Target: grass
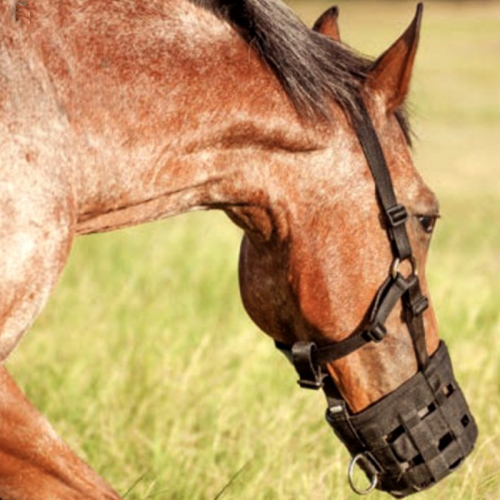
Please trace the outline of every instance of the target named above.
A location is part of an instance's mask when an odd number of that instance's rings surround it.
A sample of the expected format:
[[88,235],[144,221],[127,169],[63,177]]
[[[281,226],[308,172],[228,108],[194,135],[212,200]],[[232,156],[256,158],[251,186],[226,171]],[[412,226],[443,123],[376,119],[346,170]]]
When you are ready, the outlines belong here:
[[[59,287],[33,329],[10,360],[9,367],[34,403],[45,413],[68,442],[129,500],[158,499],[319,500],[356,498],[346,485],[345,470],[349,456],[323,422],[324,404],[321,395],[298,390],[292,370],[247,317],[240,303],[236,273],[240,232],[221,214],[195,214],[130,230],[78,239]],[[416,157],[418,165],[441,199],[443,216],[433,244],[428,271],[442,334],[450,347],[456,371],[482,431],[475,453],[458,472],[419,499],[492,500],[500,497],[500,311],[499,303],[500,197],[500,68],[498,64],[500,16],[500,2],[428,2],[413,90],[414,122],[418,137]],[[406,26],[414,12],[414,2],[345,2],[341,2],[341,30],[346,42],[373,56],[385,49]],[[291,2],[310,24],[331,2]],[[377,492],[370,498],[388,498]]]

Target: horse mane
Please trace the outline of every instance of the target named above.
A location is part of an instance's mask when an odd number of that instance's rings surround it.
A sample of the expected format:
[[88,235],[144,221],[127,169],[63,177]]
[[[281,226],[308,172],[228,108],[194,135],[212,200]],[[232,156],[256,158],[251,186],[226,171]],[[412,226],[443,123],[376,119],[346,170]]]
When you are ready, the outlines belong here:
[[276,76],[292,102],[301,115],[328,118],[330,107],[327,102],[332,99],[345,109],[351,112],[357,109],[356,103],[360,87],[372,62],[356,54],[344,45],[337,43],[310,29],[300,20],[291,9],[281,2],[274,0],[191,0],[208,9],[234,26],[245,40],[267,64]]
[[[360,55],[345,45],[330,39],[308,28],[289,7],[279,0],[189,0],[203,7],[231,24],[272,70],[300,115],[306,118],[314,118],[331,119],[331,100],[337,102],[350,117],[359,113],[360,90],[374,61]],[[395,112],[407,141],[411,145],[411,132],[405,107]]]

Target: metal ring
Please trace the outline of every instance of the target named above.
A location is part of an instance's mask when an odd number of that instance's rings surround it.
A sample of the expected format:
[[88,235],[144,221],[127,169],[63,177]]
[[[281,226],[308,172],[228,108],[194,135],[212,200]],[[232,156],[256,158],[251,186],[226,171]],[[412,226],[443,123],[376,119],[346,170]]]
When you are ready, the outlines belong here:
[[375,475],[370,479],[371,483],[366,489],[362,490],[357,487],[354,483],[354,470],[357,463],[360,459],[364,457],[364,453],[360,453],[353,457],[350,463],[348,470],[348,476],[349,484],[352,490],[357,494],[361,496],[365,496],[372,492],[376,487],[378,483],[378,479],[376,475]]
[[[393,279],[396,279],[399,269],[400,266],[402,261],[398,258],[395,258],[392,264],[391,269],[391,275]],[[418,266],[416,258],[414,256],[410,256],[409,258],[404,260],[409,260],[412,268],[412,275],[414,276],[418,276]]]

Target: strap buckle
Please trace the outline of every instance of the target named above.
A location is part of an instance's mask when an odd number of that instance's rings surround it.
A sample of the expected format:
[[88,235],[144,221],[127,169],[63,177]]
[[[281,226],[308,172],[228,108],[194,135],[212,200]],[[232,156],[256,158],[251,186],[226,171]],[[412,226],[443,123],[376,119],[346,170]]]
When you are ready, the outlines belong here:
[[392,207],[386,210],[386,214],[389,222],[392,228],[395,228],[404,224],[408,219],[408,214],[407,210],[405,206],[401,204],[397,204]]
[[292,347],[292,362],[299,376],[298,384],[301,388],[317,390],[323,387],[323,380],[325,376],[322,372],[321,368],[313,358],[317,347],[315,343],[311,342],[306,342],[298,341]]
[[399,258],[395,258],[392,264],[390,273],[392,278],[395,279],[398,277],[400,267],[402,262],[408,260],[411,266],[411,272],[410,276],[418,276],[418,264],[416,259],[413,255],[408,258],[403,260],[403,261]]
[[408,278],[408,295],[405,301],[406,306],[409,310],[413,317],[417,317],[427,310],[429,306],[429,301],[427,297],[421,293],[420,284],[418,277],[415,270],[413,275]]

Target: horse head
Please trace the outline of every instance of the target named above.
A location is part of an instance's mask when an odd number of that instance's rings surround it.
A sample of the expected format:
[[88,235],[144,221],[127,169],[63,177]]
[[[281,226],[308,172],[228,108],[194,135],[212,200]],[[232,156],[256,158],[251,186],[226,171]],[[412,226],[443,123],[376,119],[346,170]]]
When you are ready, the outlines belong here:
[[[452,471],[470,451],[476,435],[475,425],[453,376],[444,344],[440,341],[434,312],[428,297],[426,261],[432,234],[440,213],[436,196],[425,183],[413,164],[409,129],[404,109],[417,50],[422,12],[420,4],[414,20],[400,38],[370,66],[360,88],[359,107],[350,118],[340,110],[335,110],[336,131],[327,135],[329,142],[309,163],[282,173],[281,180],[281,204],[274,217],[278,236],[262,242],[247,233],[242,245],[240,265],[241,293],[246,309],[255,322],[274,339],[297,369],[302,387],[324,388],[328,402],[327,419],[353,455],[353,465],[359,463],[371,480],[372,485],[401,497],[429,486]],[[314,25],[317,31],[339,43],[338,12],[335,8],[326,12]]]

